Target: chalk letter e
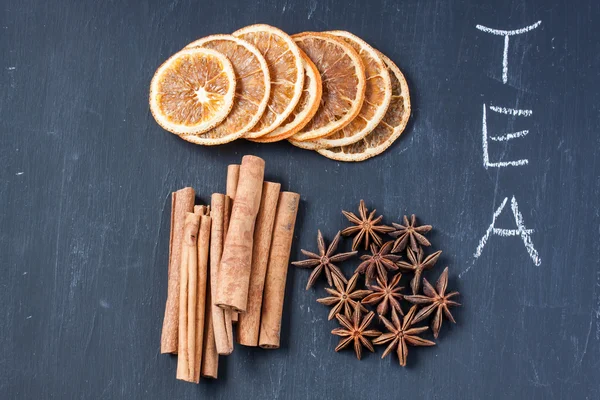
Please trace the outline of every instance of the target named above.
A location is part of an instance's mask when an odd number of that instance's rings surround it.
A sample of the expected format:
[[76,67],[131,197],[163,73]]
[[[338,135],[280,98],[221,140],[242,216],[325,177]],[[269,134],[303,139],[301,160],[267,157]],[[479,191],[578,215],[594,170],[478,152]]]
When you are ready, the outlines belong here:
[[[528,130],[524,130],[517,132],[496,136],[488,136],[487,121],[486,104],[483,104],[482,131],[482,139],[483,161],[484,168],[494,167],[521,166],[528,164],[528,159],[524,159],[512,161],[490,162],[488,146],[488,141],[490,140],[498,142],[508,141],[526,136],[529,132]],[[508,115],[528,117],[532,115],[532,110],[503,108],[505,107],[490,106],[490,110],[499,113]]]

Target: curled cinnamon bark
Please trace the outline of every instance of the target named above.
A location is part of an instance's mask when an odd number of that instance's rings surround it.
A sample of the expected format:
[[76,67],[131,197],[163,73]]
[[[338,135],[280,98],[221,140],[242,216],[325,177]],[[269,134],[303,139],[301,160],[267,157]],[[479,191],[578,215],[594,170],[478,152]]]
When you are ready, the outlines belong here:
[[[226,190],[226,194],[230,200],[228,210],[229,213],[226,221],[228,227],[229,222],[229,218],[233,204],[236,195],[239,178],[240,164],[232,164],[228,166],[227,171]],[[239,313],[228,310],[226,310],[225,315],[226,319],[231,319],[232,322],[237,322],[239,318]],[[227,232],[227,227],[224,231]]]
[[260,203],[264,173],[264,160],[254,156],[243,156],[238,185],[222,256],[219,271],[217,292],[215,302],[221,308],[244,313],[246,310],[251,268],[254,226]]
[[204,329],[204,338],[201,368],[201,376],[203,377],[217,379],[218,375],[218,355],[214,335],[212,315],[212,304],[210,282],[210,274],[208,274],[206,305],[205,314],[206,312],[206,321]]
[[247,346],[258,346],[259,333],[260,329],[260,318],[263,295],[263,291],[273,232],[273,228],[281,184],[270,182],[264,182],[262,192],[262,197],[254,231],[252,263],[247,305],[247,309],[245,314],[240,314],[237,328],[237,339],[240,344]]
[[273,229],[273,236],[265,281],[260,327],[259,346],[266,349],[280,348],[280,333],[286,281],[290,253],[300,196],[296,193],[288,192],[282,192],[279,196],[278,206]]
[[195,345],[197,278],[198,259],[197,256],[197,240],[198,236],[200,215],[192,213],[186,213],[183,234],[181,253],[180,288],[179,309],[178,340],[178,354],[177,379],[188,381],[193,381],[195,356],[196,352]]
[[[219,281],[219,273],[223,249],[224,233],[226,222],[228,206],[227,196],[218,193],[214,193],[211,198],[211,210],[212,222],[210,252],[211,274],[211,292],[214,293],[218,291]],[[233,350],[233,343],[231,321],[231,314],[226,315],[225,310],[218,307],[213,302],[212,311],[213,331],[218,354],[223,355],[229,355]]]
[[178,335],[179,313],[181,248],[182,243],[184,220],[187,212],[192,212],[194,208],[195,195],[194,188],[187,187],[172,193],[171,224],[169,256],[168,279],[168,291],[162,330],[161,339],[161,353],[177,353],[178,349]]
[[[203,357],[204,329],[206,322],[206,307],[207,297],[206,293],[207,285],[208,263],[209,250],[211,227],[211,217],[207,215],[201,215],[198,237],[197,254],[198,262],[197,285],[196,317],[195,326],[195,348],[193,381],[198,384],[201,372],[201,362]],[[197,211],[195,207],[195,212],[202,212],[203,214],[207,212],[207,208]]]

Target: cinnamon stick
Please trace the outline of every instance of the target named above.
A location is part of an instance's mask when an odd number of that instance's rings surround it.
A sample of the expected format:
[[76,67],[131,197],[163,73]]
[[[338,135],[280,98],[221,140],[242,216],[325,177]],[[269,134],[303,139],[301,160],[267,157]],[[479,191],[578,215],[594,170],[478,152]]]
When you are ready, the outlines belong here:
[[[227,235],[230,219],[233,201],[229,196],[225,196],[225,200],[223,224],[223,245]],[[233,332],[232,323],[234,320],[234,314],[237,315],[237,314],[230,310],[224,310],[224,319],[228,342],[233,349]]]
[[198,235],[197,252],[198,263],[197,284],[196,320],[195,337],[195,345],[194,370],[193,381],[197,383],[199,382],[201,370],[201,363],[203,355],[204,330],[205,322],[205,314],[207,298],[206,293],[207,284],[208,262],[211,227],[211,217],[207,215],[208,211],[207,207],[196,209],[200,206],[195,206],[195,213],[201,213],[200,226]]
[[195,205],[194,208],[194,213],[199,215],[202,216],[209,216],[210,214],[210,206],[204,205]]
[[214,335],[212,315],[212,300],[211,296],[210,273],[207,276],[206,309],[205,307],[206,322],[204,328],[204,338],[201,368],[201,376],[203,377],[216,379],[218,375],[218,355]]
[[[232,164],[228,166],[227,172],[226,189],[226,195],[231,199],[229,206],[228,211],[231,212],[231,207],[235,199],[239,178],[240,164]],[[239,318],[239,313],[227,310],[226,313],[226,318],[229,317],[231,318],[232,322],[237,322]],[[229,222],[229,217],[227,220],[227,227]],[[224,230],[227,231],[227,229]]]
[[179,310],[178,343],[178,354],[177,379],[188,381],[193,381],[194,371],[194,363],[196,351],[195,347],[196,307],[197,285],[197,270],[198,266],[197,249],[197,242],[199,227],[200,215],[192,213],[186,213],[183,234],[181,253],[180,287]]
[[264,182],[262,192],[261,201],[254,232],[252,261],[250,281],[248,293],[247,309],[245,314],[240,314],[237,329],[237,339],[240,344],[247,346],[258,346],[261,310],[263,295],[263,291],[272,238],[273,228],[281,185],[278,183],[268,182]]
[[245,312],[246,310],[252,258],[253,236],[255,222],[260,203],[265,163],[261,158],[253,156],[244,156],[241,164],[238,184],[227,235],[225,241],[218,278],[218,284],[215,302],[219,307],[239,312]]
[[226,195],[228,196],[233,200],[235,200],[239,179],[240,171],[240,164],[232,164],[228,166],[227,172]]
[[194,188],[187,187],[172,193],[171,224],[168,275],[168,291],[162,330],[161,339],[161,353],[177,353],[178,349],[179,298],[180,286],[181,243],[182,243],[185,214],[193,211],[195,196]]
[[273,236],[265,281],[260,330],[259,347],[268,349],[279,348],[280,344],[280,333],[286,281],[290,253],[299,201],[299,194],[290,192],[282,192],[279,196],[273,231]]
[[[210,254],[211,293],[217,292],[219,284],[219,271],[223,249],[224,233],[228,207],[227,196],[218,193],[214,193],[211,198],[211,210],[212,220],[211,235]],[[227,317],[224,310],[213,304],[212,309],[213,331],[218,354],[225,355],[231,354],[233,350],[233,343],[231,323],[231,318],[230,313]]]

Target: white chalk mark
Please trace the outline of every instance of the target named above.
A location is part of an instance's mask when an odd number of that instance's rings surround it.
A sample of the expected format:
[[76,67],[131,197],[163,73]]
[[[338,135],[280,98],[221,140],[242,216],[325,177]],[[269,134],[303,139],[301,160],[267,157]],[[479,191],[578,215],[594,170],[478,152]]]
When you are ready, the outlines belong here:
[[508,133],[504,135],[498,136],[493,136],[489,137],[490,140],[495,141],[508,141],[517,138],[525,136],[530,132],[528,130],[525,130],[521,131],[512,133]]
[[503,68],[502,76],[503,80],[503,83],[506,84],[508,79],[508,55],[509,39],[509,35],[505,36],[503,54],[503,60],[502,64]]
[[486,106],[484,102],[483,106],[482,129],[482,136],[483,156],[484,168],[488,169],[489,161],[488,145],[487,122]]
[[[515,236],[521,233],[518,229],[506,229],[494,228],[493,233],[497,235],[505,237],[514,236]],[[533,229],[529,229],[525,231],[529,234],[533,233]]]
[[32,318],[32,315],[31,315],[27,317],[26,316],[26,320],[28,320]]
[[7,70],[12,71],[12,70],[16,70],[16,67],[12,66],[13,67],[7,67]]
[[522,34],[530,31],[536,28],[540,25],[542,21],[541,20],[531,25],[523,28],[512,30],[503,30],[495,29],[487,27],[480,25],[476,25],[476,28],[484,32],[489,33],[495,35],[504,36],[504,40],[503,61],[502,63],[503,67],[503,83],[506,84],[508,79],[508,58],[509,38],[510,36]]
[[541,260],[537,251],[534,247],[530,236],[533,230],[529,230],[525,228],[523,217],[518,208],[518,204],[514,195],[511,200],[511,208],[513,212],[518,229],[515,235],[519,234],[521,237],[528,253],[536,266],[541,265]]
[[494,106],[490,106],[490,110],[491,110],[498,113],[515,116],[523,116],[528,117],[532,115],[532,110],[522,109],[515,109],[503,107]]
[[486,232],[480,241],[478,246],[474,255],[475,258],[478,258],[481,254],[485,245],[490,237],[494,230],[495,221],[500,214],[504,208],[508,199],[509,198],[505,198],[499,208],[494,212],[493,217],[492,224],[488,228]]
[[530,31],[538,27],[542,22],[541,20],[531,25],[523,28],[512,30],[502,30],[486,27],[481,25],[477,25],[476,28],[484,32],[496,35],[503,36],[511,36],[525,33]]
[[[483,104],[482,129],[482,140],[483,162],[484,168],[488,169],[489,167],[500,168],[510,166],[522,166],[528,164],[528,159],[522,159],[514,161],[494,162],[490,162],[489,158],[488,139],[495,141],[504,141],[527,135],[529,131],[523,131],[509,134],[502,136],[498,136],[488,137],[486,103]],[[512,109],[494,106],[490,106],[490,110],[503,114],[521,116],[529,116],[533,114],[531,110]]]
[[23,275],[24,276],[25,274],[26,276],[28,272],[23,272],[22,276]]
[[19,176],[24,174],[24,172],[18,172],[14,175]]
[[526,228],[521,214],[518,208],[518,204],[515,197],[513,195],[511,202],[511,207],[517,228],[518,229],[500,229],[495,227],[496,220],[503,210],[506,205],[508,198],[506,197],[493,215],[492,222],[486,231],[479,244],[473,257],[476,259],[481,256],[483,250],[490,237],[492,234],[503,237],[520,236],[529,255],[536,266],[541,265],[541,260],[537,251],[534,247],[531,239],[531,235],[534,231],[534,230]]

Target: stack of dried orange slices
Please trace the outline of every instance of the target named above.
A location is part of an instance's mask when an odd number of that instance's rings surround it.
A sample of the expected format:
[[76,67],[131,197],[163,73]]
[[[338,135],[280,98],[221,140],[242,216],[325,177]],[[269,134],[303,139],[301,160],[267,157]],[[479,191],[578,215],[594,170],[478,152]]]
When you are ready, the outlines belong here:
[[290,36],[275,27],[259,24],[243,28],[230,35],[213,35],[192,42],[161,65],[152,79],[150,90],[150,110],[160,126],[186,140],[201,145],[219,145],[241,138],[261,143],[287,140],[295,146],[316,151],[326,157],[341,161],[362,161],[382,153],[398,138],[405,128],[411,111],[408,86],[402,72],[390,59],[353,34],[344,31],[306,32]]

